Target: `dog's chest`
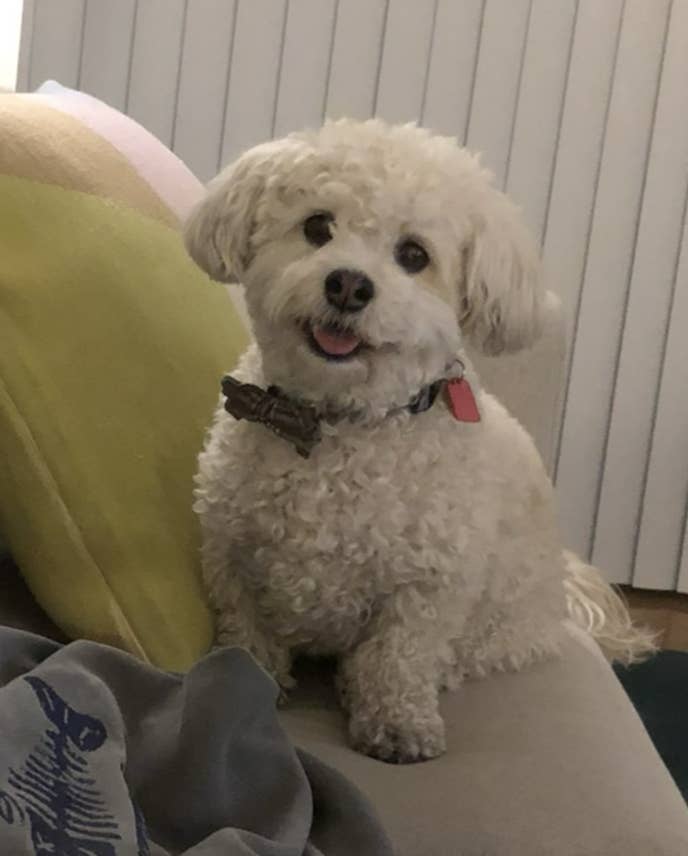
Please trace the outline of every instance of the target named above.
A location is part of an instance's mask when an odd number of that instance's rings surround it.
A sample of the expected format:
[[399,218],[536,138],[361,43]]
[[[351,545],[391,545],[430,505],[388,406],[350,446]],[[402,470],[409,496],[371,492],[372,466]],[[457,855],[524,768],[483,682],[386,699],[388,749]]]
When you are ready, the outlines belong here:
[[460,471],[460,444],[453,451],[441,419],[425,414],[388,419],[382,426],[370,427],[348,425],[331,427],[309,460],[300,459],[284,441],[270,435],[261,425],[232,424],[232,464],[229,469],[232,527],[238,533],[240,560],[237,568],[257,596],[261,609],[272,624],[282,622],[285,635],[296,632],[317,637],[327,625],[327,638],[340,635],[344,645],[374,610],[380,598],[402,583],[436,579],[456,565],[470,530],[470,522],[457,512],[455,471]]

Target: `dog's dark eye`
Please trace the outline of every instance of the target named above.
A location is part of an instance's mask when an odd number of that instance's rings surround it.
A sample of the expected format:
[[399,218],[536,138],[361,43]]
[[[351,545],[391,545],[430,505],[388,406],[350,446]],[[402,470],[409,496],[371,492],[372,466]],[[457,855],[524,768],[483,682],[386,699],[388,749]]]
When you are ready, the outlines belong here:
[[310,215],[305,221],[303,225],[303,233],[308,242],[317,247],[322,246],[327,243],[332,239],[332,235],[331,226],[334,220],[333,215],[327,212]]
[[430,260],[427,252],[420,244],[413,240],[409,239],[405,239],[396,246],[395,253],[395,259],[400,266],[409,273],[414,274],[419,272],[426,268]]

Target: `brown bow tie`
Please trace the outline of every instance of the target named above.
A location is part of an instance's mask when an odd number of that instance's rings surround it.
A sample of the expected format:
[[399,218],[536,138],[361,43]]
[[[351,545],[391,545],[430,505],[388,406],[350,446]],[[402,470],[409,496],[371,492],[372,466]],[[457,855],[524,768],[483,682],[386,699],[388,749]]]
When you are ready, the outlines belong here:
[[222,380],[222,391],[226,399],[224,406],[227,412],[238,420],[242,419],[263,424],[276,434],[294,445],[298,454],[305,458],[309,457],[312,449],[321,441],[320,418],[314,405],[299,402],[287,397],[276,386],[271,386],[266,391],[255,385],[241,382],[227,374]]

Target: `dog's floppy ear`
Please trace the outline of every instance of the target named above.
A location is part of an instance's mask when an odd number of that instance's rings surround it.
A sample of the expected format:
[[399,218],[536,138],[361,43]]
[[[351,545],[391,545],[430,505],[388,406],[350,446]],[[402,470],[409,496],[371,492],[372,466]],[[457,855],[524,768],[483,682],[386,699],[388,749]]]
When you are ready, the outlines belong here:
[[464,251],[463,277],[460,287],[460,322],[462,330],[474,345],[485,353],[494,355],[506,351],[514,351],[533,344],[539,336],[542,324],[544,293],[539,256],[534,242],[521,217],[519,209],[501,192],[490,186],[486,190],[484,201],[476,218],[473,238]]
[[184,227],[184,238],[187,251],[198,266],[213,279],[222,282],[239,282],[251,259],[251,236],[256,224],[256,212],[270,168],[271,157],[275,151],[275,143],[268,143],[249,150],[226,168],[209,183],[207,194],[191,213]]

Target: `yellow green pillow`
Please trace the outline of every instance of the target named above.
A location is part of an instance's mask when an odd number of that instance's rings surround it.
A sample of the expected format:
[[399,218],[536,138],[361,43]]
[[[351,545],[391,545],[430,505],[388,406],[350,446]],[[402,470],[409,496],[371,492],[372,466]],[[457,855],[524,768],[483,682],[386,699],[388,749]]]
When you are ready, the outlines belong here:
[[[223,287],[211,284],[186,257],[172,211],[149,186],[127,196],[123,185],[144,181],[107,142],[82,126],[93,147],[85,169],[99,171],[98,193],[69,188],[69,180],[27,174],[26,164],[14,175],[5,156],[0,173],[0,532],[39,603],[70,637],[86,637],[122,647],[163,668],[185,670],[208,648],[212,635],[212,622],[199,579],[198,530],[190,504],[196,457],[218,396],[219,380],[246,344],[246,334]],[[41,104],[30,119],[36,136],[44,122],[48,136],[66,117]],[[2,122],[27,107],[11,106],[0,96],[0,138],[9,125],[17,142],[16,122]],[[104,173],[111,169],[113,192],[109,195]]]

